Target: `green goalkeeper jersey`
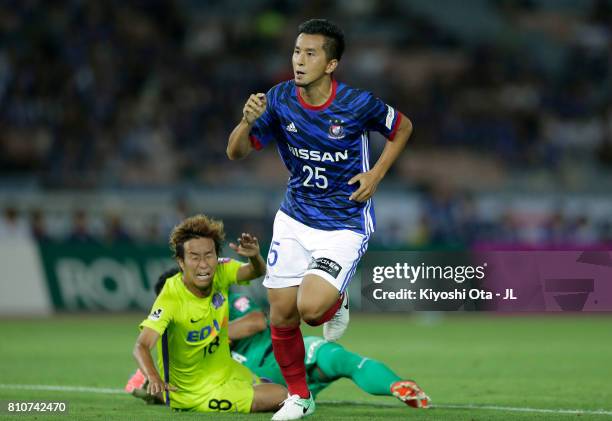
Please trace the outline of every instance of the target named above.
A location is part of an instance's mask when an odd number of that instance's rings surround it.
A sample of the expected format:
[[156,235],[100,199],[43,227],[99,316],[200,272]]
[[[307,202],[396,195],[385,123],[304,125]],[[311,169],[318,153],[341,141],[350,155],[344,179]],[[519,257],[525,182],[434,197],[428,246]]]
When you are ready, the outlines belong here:
[[[231,346],[234,359],[242,363],[263,380],[267,380],[273,383],[286,385],[280,369],[275,359],[272,348],[271,334],[269,327],[254,335],[232,342]],[[330,384],[330,380],[321,380],[314,369],[317,361],[318,352],[323,345],[329,343],[322,338],[307,335],[304,340],[306,354],[305,359],[308,386],[312,393],[316,396],[319,392]],[[262,311],[261,307],[256,304],[253,300],[246,296],[230,292],[230,307],[229,314],[230,320],[234,320],[254,311]]]
[[[254,335],[238,340],[232,342],[232,351],[235,359],[250,368],[253,367],[258,368],[262,366],[270,357],[274,360],[271,337],[269,326],[264,330]],[[234,293],[230,293],[229,300],[230,300],[229,309],[229,319],[234,320],[244,316],[254,311],[262,311],[261,307],[256,304],[253,300],[246,296]],[[275,383],[280,383],[276,380]]]

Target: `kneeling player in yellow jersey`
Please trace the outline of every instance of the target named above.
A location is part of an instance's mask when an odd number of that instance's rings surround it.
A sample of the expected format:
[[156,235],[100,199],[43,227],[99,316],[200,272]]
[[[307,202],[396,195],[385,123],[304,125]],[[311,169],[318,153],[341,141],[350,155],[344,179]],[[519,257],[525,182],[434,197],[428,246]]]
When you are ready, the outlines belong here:
[[[264,274],[265,264],[261,256],[257,239],[248,234],[242,234],[237,244],[229,244],[238,254],[249,259],[249,263],[243,264],[237,261],[218,257],[224,237],[223,224],[202,215],[188,218],[175,227],[171,234],[170,245],[181,271],[169,279],[154,303],[150,315],[140,325],[141,331],[134,349],[134,356],[148,381],[148,392],[153,395],[163,393],[165,404],[176,410],[211,412],[255,412],[276,410],[288,394],[284,387],[276,384],[253,384],[259,381],[249,370],[232,359],[229,351],[228,330],[228,288],[233,283],[243,284]],[[158,364],[164,380],[155,367],[150,351],[156,343],[158,347]]]

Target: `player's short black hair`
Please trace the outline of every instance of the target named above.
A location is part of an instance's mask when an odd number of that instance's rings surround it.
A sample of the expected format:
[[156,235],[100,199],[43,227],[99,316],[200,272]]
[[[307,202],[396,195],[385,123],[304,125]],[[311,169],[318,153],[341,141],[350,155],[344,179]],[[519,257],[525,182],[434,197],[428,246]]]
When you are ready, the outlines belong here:
[[161,274],[158,279],[154,286],[154,290],[157,297],[158,296],[163,288],[165,284],[167,279],[175,275],[180,272],[180,269],[177,267],[170,269]]
[[335,59],[340,60],[343,54],[345,47],[344,33],[340,27],[335,23],[325,19],[311,19],[300,24],[298,28],[298,35],[302,33],[309,34],[319,34],[325,36],[325,42],[323,46],[327,59],[330,60]]

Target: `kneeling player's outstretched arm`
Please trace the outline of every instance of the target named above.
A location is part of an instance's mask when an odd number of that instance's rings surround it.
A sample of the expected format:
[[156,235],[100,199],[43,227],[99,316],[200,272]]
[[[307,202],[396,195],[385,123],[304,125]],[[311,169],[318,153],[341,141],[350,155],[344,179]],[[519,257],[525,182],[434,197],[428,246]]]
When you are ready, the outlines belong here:
[[166,390],[171,390],[175,392],[176,388],[163,382],[154,364],[150,351],[159,338],[159,334],[155,331],[145,326],[137,339],[133,352],[133,355],[143,373],[149,381],[147,392],[152,395],[155,395],[161,393]]
[[263,114],[266,109],[266,97],[264,93],[259,93],[250,96],[243,109],[243,116],[241,120],[230,135],[226,152],[228,157],[232,160],[241,159],[247,156],[253,149],[249,137],[250,132],[256,120]]

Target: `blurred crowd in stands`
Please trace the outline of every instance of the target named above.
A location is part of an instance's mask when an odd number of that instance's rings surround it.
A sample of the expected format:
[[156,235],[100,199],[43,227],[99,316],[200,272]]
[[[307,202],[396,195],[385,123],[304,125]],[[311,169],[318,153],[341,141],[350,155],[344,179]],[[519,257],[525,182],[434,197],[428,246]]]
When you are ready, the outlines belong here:
[[[372,247],[387,249],[419,249],[440,248],[463,249],[483,246],[495,248],[520,247],[570,248],[579,247],[609,247],[612,243],[612,221],[609,217],[595,218],[584,212],[570,212],[559,207],[551,212],[547,210],[507,209],[494,216],[477,210],[478,206],[470,195],[440,189],[422,193],[416,218],[408,219],[403,215],[378,219],[377,230],[370,242]],[[9,206],[3,209],[0,218],[0,239],[28,238],[43,242],[47,241],[112,246],[124,244],[166,244],[172,227],[186,217],[202,211],[191,207],[184,201],[178,201],[174,211],[166,214],[159,214],[152,217],[133,215],[122,216],[116,212],[89,212],[76,207],[71,214],[51,215],[37,207],[27,210]],[[267,249],[272,226],[273,214],[262,217],[224,217],[228,241],[238,236],[240,232],[250,232],[260,238],[262,250]]]
[[[428,13],[427,1],[372,0],[303,2],[290,0],[224,1],[79,1],[7,0],[0,3],[0,177],[52,188],[85,188],[149,186],[171,186],[183,182],[203,185],[264,183],[282,185],[287,178],[273,150],[242,163],[229,163],[224,154],[228,133],[237,121],[246,97],[291,77],[290,58],[297,25],[306,18],[323,16],[338,21],[346,30],[348,49],[336,77],[377,94],[412,118],[416,131],[409,150],[388,177],[407,187],[445,177],[468,189],[499,188],[516,173],[548,175],[554,183],[575,180],[576,171],[609,171],[612,167],[612,111],[611,92],[612,8],[609,1],[550,2],[534,0],[447,2],[434,13]],[[486,25],[496,23],[493,33]]]
[[[590,244],[612,242],[612,217],[595,218],[584,212],[567,212],[561,207],[537,214],[508,209],[493,215],[478,210],[478,192],[503,190],[519,179],[519,188],[580,192],[602,187],[612,172],[612,5],[610,0],[556,1],[537,0],[457,1],[344,0],[303,2],[294,0],[215,1],[211,0],[83,1],[6,0],[0,3],[0,186],[40,189],[171,188],[186,184],[203,187],[264,186],[281,189],[287,175],[272,147],[253,159],[231,163],[225,156],[227,136],[240,117],[243,104],[250,93],[264,91],[291,76],[290,57],[298,23],[313,17],[327,17],[340,23],[347,35],[347,49],[336,78],[373,92],[412,118],[415,128],[412,141],[383,183],[392,189],[412,192],[419,197],[418,216],[413,224],[382,217],[373,242],[386,246],[474,245],[483,242],[535,244]],[[175,213],[138,224],[122,213],[94,214],[75,207],[72,214],[50,215],[43,205],[2,209],[0,235],[85,243],[165,242],[170,229],[182,217],[198,210],[179,202]],[[229,226],[269,236],[270,215],[259,219],[230,221]],[[372,151],[379,154],[385,140],[373,137]]]
[[171,229],[182,220],[189,215],[180,203],[177,207],[176,214],[168,215],[164,218],[154,218],[144,224],[144,229],[134,229],[134,225],[124,219],[120,214],[112,212],[104,214],[90,213],[80,208],[75,208],[71,214],[49,215],[38,207],[33,208],[28,211],[21,211],[13,206],[8,206],[3,210],[0,219],[0,239],[32,239],[42,242],[61,242],[77,244],[97,244],[102,245],[133,244],[155,244],[167,242]]

